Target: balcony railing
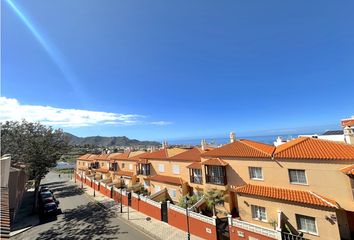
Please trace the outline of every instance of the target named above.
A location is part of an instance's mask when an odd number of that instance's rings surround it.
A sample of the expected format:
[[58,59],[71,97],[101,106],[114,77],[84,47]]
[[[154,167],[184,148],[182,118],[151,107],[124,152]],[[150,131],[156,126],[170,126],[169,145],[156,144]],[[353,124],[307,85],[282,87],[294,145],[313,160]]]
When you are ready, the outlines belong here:
[[137,174],[140,175],[149,176],[150,174],[150,170],[141,170],[141,169],[137,171]]
[[202,184],[202,177],[200,176],[190,176],[190,181],[191,183]]
[[118,171],[118,168],[116,167],[109,167],[109,171]]
[[301,236],[297,235],[290,234],[290,233],[283,232],[281,233],[282,239],[283,240],[309,240]]
[[216,176],[206,175],[206,183],[208,183],[218,185],[226,185],[227,183],[226,177],[224,176]]

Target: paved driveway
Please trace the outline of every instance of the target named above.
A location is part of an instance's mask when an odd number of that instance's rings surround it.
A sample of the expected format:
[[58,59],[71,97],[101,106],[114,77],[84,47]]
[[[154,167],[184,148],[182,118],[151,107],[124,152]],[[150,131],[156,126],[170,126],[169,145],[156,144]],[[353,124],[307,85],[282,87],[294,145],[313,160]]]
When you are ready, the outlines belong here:
[[70,239],[135,239],[153,239],[151,238],[115,216],[115,213],[111,210],[102,209],[99,205],[95,204],[90,197],[85,194],[79,187],[71,182],[67,174],[61,174],[60,179],[57,173],[50,172],[43,181],[42,184],[45,184],[54,191],[55,195],[60,202],[60,206],[64,214],[58,215],[57,219],[47,222],[43,222],[27,231],[12,237],[11,239]]

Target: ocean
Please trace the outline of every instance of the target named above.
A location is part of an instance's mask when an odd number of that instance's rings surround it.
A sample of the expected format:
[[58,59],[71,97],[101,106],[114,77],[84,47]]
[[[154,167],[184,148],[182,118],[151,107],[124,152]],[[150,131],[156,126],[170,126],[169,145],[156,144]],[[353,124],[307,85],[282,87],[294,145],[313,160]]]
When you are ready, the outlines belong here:
[[[291,135],[288,134],[284,135],[275,135],[255,136],[243,136],[245,137],[240,136],[240,137],[236,136],[237,139],[247,139],[273,145],[274,141],[279,137],[286,140],[289,139],[296,138],[300,135],[303,134],[307,134],[305,133],[298,133],[300,134],[295,134]],[[175,140],[170,140],[168,141],[169,145],[200,145],[201,141],[201,139],[177,139]],[[220,138],[205,138],[208,144],[215,144],[217,145],[229,143],[229,138],[222,138],[218,137]]]

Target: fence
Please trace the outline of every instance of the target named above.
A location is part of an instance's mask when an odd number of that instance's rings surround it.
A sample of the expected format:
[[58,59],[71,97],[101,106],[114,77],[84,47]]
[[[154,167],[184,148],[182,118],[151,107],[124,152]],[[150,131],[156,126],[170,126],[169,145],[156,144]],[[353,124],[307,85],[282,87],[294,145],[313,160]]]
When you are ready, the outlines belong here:
[[[198,203],[188,210],[188,223],[187,220],[187,214],[186,209],[172,204],[167,200],[167,206],[168,224],[182,230],[187,232],[187,227],[189,224],[190,233],[204,239],[211,240],[217,240],[217,227],[216,218],[208,217],[192,211],[192,209],[197,208],[205,202],[202,198]],[[234,219],[229,216],[229,220],[230,240],[252,239],[251,238],[262,240],[275,240],[273,239],[281,240],[282,238],[281,233],[275,230],[266,228],[246,222]],[[162,203],[153,200],[148,197],[131,192],[130,207],[140,212],[158,220],[162,221]],[[115,201],[124,205],[128,205],[129,201],[128,198],[128,194],[125,189],[121,189],[114,186],[113,187],[104,183],[89,178],[86,181],[90,187],[94,188],[103,194],[108,197],[112,197]],[[80,181],[86,177],[81,178],[80,174],[76,173],[76,179]],[[301,240],[297,238],[287,238],[290,240]],[[159,192],[154,199],[158,198]]]
[[229,218],[230,240],[233,240],[253,238],[261,240],[275,240],[273,239],[281,240],[281,233],[278,231],[271,229],[266,228],[253,224],[239,220],[235,219],[232,219],[230,215]]
[[178,228],[184,231],[187,231],[187,227],[189,224],[190,232],[191,234],[195,235],[204,239],[208,239],[213,240],[217,239],[216,224],[216,219],[214,218],[208,217],[201,214],[196,213],[189,210],[188,213],[189,217],[187,223],[187,212],[184,208],[168,203],[168,224]]

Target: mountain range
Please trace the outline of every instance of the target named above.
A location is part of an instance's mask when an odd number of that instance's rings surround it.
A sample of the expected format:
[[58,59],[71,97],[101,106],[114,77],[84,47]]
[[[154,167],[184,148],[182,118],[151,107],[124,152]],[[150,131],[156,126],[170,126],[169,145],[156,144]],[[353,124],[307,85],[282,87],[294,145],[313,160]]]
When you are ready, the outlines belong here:
[[129,139],[128,137],[124,136],[119,136],[109,137],[99,136],[79,137],[69,133],[65,133],[65,136],[68,140],[70,145],[76,145],[83,146],[85,145],[102,146],[108,147],[113,146],[157,146],[162,145],[158,142],[154,141],[141,141],[134,139]]

